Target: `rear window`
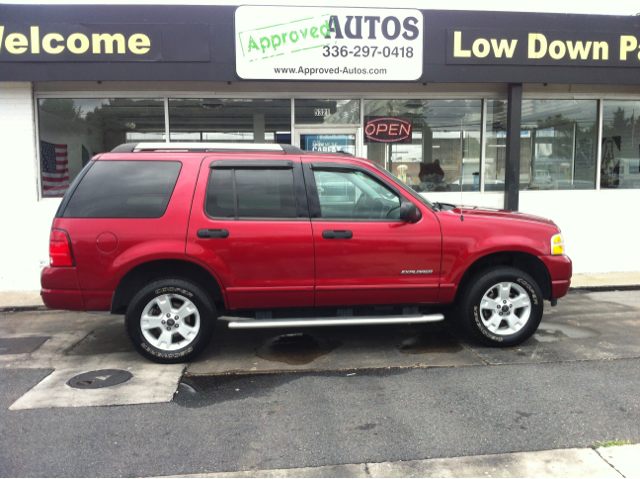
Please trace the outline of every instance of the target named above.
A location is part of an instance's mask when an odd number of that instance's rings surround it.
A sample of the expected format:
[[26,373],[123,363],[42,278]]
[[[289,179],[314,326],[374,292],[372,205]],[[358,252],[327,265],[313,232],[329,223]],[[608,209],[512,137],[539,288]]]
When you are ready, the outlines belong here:
[[74,192],[62,216],[73,218],[158,218],[164,215],[179,175],[182,166],[181,162],[135,161],[97,161],[89,170]]

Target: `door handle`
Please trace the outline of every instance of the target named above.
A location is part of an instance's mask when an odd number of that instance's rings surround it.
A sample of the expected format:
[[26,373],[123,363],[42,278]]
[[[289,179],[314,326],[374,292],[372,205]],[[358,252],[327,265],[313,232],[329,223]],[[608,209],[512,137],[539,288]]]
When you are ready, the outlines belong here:
[[352,231],[348,230],[325,230],[322,234],[323,238],[328,239],[352,239],[353,235]]
[[206,238],[204,239],[213,238],[225,238],[229,237],[229,231],[225,229],[201,229],[197,231],[197,236],[200,238]]

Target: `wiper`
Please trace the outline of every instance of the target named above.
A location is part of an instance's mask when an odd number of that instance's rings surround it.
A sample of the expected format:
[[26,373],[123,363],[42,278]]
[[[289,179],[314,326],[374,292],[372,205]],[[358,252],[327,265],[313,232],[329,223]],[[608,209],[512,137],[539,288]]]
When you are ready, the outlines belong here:
[[442,204],[439,202],[434,202],[433,205],[437,210],[438,211],[442,211]]

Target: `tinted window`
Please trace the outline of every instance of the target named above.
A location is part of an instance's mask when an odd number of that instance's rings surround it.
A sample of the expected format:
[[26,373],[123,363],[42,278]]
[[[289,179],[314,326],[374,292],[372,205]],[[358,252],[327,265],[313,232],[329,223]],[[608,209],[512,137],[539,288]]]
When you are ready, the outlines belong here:
[[206,211],[209,216],[216,217],[235,217],[233,190],[233,170],[215,170],[211,170],[207,191]]
[[[259,218],[296,218],[297,214],[293,174],[292,169],[212,169],[207,192],[206,211],[209,216],[216,217]],[[234,206],[233,188],[235,182],[236,201]]]
[[399,219],[400,207],[400,200],[397,194],[365,173],[353,170],[332,170],[328,171],[314,170],[314,174],[318,191],[322,217],[333,219],[368,219],[372,220],[385,219]]
[[73,194],[64,213],[63,217],[106,218],[157,218],[162,216],[166,210],[181,168],[181,162],[129,161],[97,161],[89,170]]

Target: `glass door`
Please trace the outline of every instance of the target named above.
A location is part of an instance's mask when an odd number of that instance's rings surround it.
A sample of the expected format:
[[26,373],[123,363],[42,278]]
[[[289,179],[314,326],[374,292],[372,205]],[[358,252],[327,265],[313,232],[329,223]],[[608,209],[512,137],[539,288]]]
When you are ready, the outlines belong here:
[[361,156],[362,146],[362,140],[359,132],[360,128],[356,126],[321,125],[311,126],[307,125],[295,128],[294,140],[294,144],[303,150],[311,152],[326,153],[333,153],[342,152],[356,156]]

